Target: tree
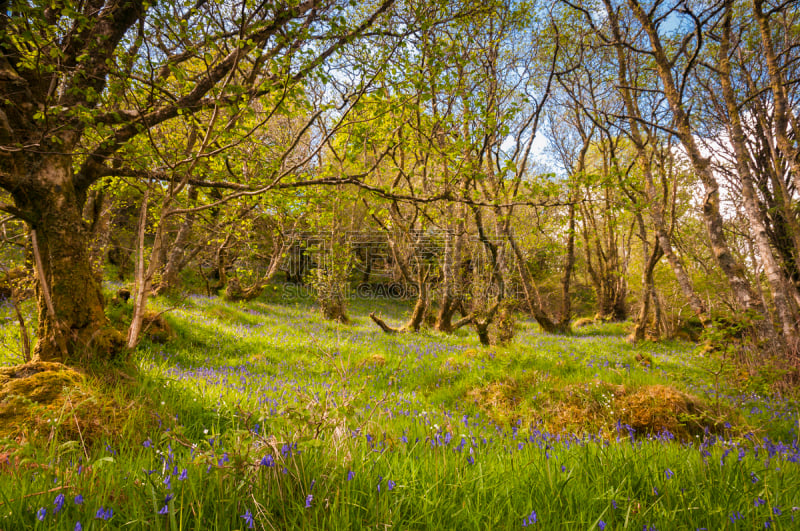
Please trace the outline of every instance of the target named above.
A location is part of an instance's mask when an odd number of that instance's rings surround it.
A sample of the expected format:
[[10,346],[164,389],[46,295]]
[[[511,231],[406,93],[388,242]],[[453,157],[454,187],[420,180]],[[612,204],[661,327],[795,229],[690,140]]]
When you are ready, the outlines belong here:
[[233,106],[246,106],[250,100],[268,95],[276,98],[294,89],[332,55],[371,26],[392,6],[393,0],[356,7],[334,0],[257,4],[200,0],[191,8],[131,0],[49,4],[1,0],[0,31],[0,187],[11,197],[0,208],[26,222],[30,228],[36,265],[39,326],[34,356],[43,360],[75,361],[85,351],[108,355],[120,348],[120,335],[107,327],[100,284],[92,272],[89,239],[81,214],[91,187],[103,176],[119,173],[113,165],[126,166],[125,147],[134,139],[165,122],[195,113]]

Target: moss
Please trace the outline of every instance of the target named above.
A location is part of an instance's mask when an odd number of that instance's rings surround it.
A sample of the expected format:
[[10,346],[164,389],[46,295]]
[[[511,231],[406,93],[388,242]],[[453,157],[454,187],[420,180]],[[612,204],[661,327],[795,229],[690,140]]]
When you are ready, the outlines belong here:
[[707,428],[716,431],[722,424],[713,416],[709,407],[700,399],[669,386],[661,385],[650,385],[632,389],[622,385],[614,385],[596,381],[591,383],[567,387],[559,402],[554,404],[555,414],[552,418],[552,424],[557,429],[594,431],[602,428],[606,434],[616,434],[617,422],[631,426],[637,435],[648,435],[668,431],[681,441],[701,433]]
[[[101,439],[118,436],[122,425],[127,421],[127,408],[105,390],[96,379],[60,363],[37,361],[0,369],[0,439],[9,439],[42,443],[49,441],[55,436],[64,439],[83,441],[86,445]],[[107,389],[116,389],[118,385],[112,384]]]
[[143,317],[143,330],[148,339],[154,343],[163,344],[168,342],[176,337],[175,333],[162,315],[148,310]]
[[703,432],[707,427],[714,432],[722,428],[722,422],[711,413],[711,409],[700,399],[671,387],[662,385],[643,386],[634,389],[599,381],[573,385],[561,388],[548,381],[551,390],[535,397],[547,376],[535,371],[522,379],[503,379],[469,391],[467,395],[498,424],[510,424],[522,419],[525,423],[542,421],[552,432],[595,432],[601,429],[608,436],[616,435],[618,422],[632,427],[637,435],[657,434],[666,430],[682,441]]
[[575,321],[572,325],[573,328],[576,329],[582,328],[591,325],[595,323],[595,322],[594,318],[590,318],[584,317],[585,318],[580,318]]

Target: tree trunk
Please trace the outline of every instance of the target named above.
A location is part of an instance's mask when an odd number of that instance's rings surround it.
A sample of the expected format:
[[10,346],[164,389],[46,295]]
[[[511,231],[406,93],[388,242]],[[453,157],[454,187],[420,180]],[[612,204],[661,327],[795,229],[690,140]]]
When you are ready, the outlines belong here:
[[36,291],[38,318],[37,342],[33,354],[33,360],[69,362],[83,357],[91,352],[107,356],[116,353],[121,347],[121,336],[113,331],[105,330],[107,323],[100,283],[93,271],[89,249],[90,237],[82,219],[82,204],[72,184],[72,161],[70,156],[44,156],[39,164],[32,182],[37,183],[13,195],[19,208],[35,213],[29,224],[36,244],[34,251],[38,254]]
[[[650,17],[636,0],[627,0],[635,15],[642,25],[649,38],[658,75],[661,80],[666,98],[675,121],[679,138],[695,171],[703,184],[705,193],[702,210],[713,253],[719,266],[728,282],[735,299],[742,309],[754,311],[760,316],[764,315],[765,310],[753,293],[743,267],[735,259],[728,246],[724,232],[724,225],[719,206],[720,200],[718,183],[714,175],[708,158],[702,156],[690,126],[689,117],[684,109],[682,100],[673,77],[671,63],[667,58],[655,25]],[[769,334],[770,331],[762,328],[761,332]]]
[[764,0],[753,0],[754,16],[757,22],[762,42],[762,47],[767,65],[773,97],[774,111],[774,125],[779,149],[783,152],[783,156],[791,171],[795,187],[800,191],[800,149],[794,148],[788,134],[788,128],[791,124],[796,136],[798,124],[793,120],[792,107],[789,101],[784,83],[783,76],[773,44],[772,35],[772,30],[769,25],[768,14],[763,12]]
[[[159,285],[155,289],[155,294],[162,294],[174,288],[178,285],[179,275],[184,266],[186,261],[184,259],[194,223],[195,213],[188,213],[181,224],[173,244],[167,253],[166,261]],[[188,196],[191,205],[195,203],[198,195],[197,189],[189,185]]]
[[648,319],[650,311],[650,304],[651,298],[654,294],[654,281],[653,276],[655,267],[662,256],[663,252],[657,241],[654,242],[652,252],[648,253],[647,244],[646,238],[642,243],[645,247],[644,252],[649,255],[648,259],[642,273],[642,280],[643,284],[641,297],[642,299],[639,311],[634,328],[628,339],[633,342],[645,340]]
[[[574,267],[575,257],[574,247],[575,237],[575,203],[571,201],[568,208],[568,214],[569,218],[564,267],[564,272],[562,278],[561,314],[558,325],[562,328],[568,328],[571,318],[571,297],[570,292],[571,282],[571,278]],[[581,160],[581,173],[583,164]]]
[[690,306],[705,328],[709,327],[711,322],[704,304],[696,294],[690,278],[683,265],[673,249],[670,236],[666,229],[667,225],[662,206],[654,184],[651,163],[645,150],[647,145],[641,131],[639,121],[641,117],[638,105],[634,101],[628,78],[622,35],[619,25],[618,15],[609,0],[604,0],[616,43],[615,47],[618,61],[618,74],[621,92],[626,110],[629,116],[628,120],[631,131],[631,138],[636,149],[638,164],[645,178],[645,193],[650,203],[649,212],[659,244],[673,271],[682,293],[688,301]]
[[781,325],[784,337],[790,348],[795,348],[799,346],[797,327],[797,316],[793,314],[787,292],[796,289],[784,279],[780,268],[770,246],[765,224],[758,206],[754,184],[750,171],[749,160],[746,148],[746,139],[730,78],[729,50],[730,46],[731,2],[726,2],[726,12],[723,23],[723,33],[720,42],[718,70],[724,98],[729,116],[729,126],[732,144],[735,152],[737,169],[742,185],[743,204],[750,223],[751,232],[760,256],[771,290],[774,303]]
[[539,325],[546,333],[553,334],[570,334],[569,323],[556,323],[546,314],[541,306],[534,298],[534,286],[523,255],[519,246],[510,231],[506,235],[516,258],[519,271],[527,304],[532,315]]
[[452,319],[458,306],[458,271],[461,261],[461,252],[463,236],[463,221],[456,223],[456,231],[447,231],[445,245],[445,258],[443,266],[444,287],[440,309],[435,326],[436,330],[450,334],[454,329],[452,323]]

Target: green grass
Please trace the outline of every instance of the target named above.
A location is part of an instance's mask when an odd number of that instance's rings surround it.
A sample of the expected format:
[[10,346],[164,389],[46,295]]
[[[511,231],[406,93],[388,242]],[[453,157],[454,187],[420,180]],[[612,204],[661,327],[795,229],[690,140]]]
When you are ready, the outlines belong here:
[[[250,513],[256,529],[324,528],[511,529],[527,524],[543,529],[609,529],[722,529],[793,528],[800,497],[795,402],[767,393],[764,384],[715,380],[712,360],[698,356],[692,343],[626,344],[622,325],[590,326],[569,337],[546,336],[533,323],[523,322],[509,347],[481,347],[470,329],[449,336],[430,331],[392,336],[381,333],[367,315],[377,309],[392,324],[402,323],[409,308],[391,301],[354,301],[349,311],[354,324],[343,326],[323,321],[306,300],[284,301],[277,290],[264,300],[239,305],[196,296],[181,300],[154,300],[154,309],[179,306],[166,315],[178,338],[165,345],[144,343],[135,354],[139,372],[133,392],[151,410],[152,426],[125,427],[132,435],[86,444],[61,440],[58,427],[72,418],[56,418],[50,444],[17,446],[11,440],[0,444],[15,455],[0,470],[0,529],[73,529],[78,520],[84,529],[246,529]],[[680,417],[687,424],[706,422],[713,430],[678,442],[665,433],[630,433],[611,393],[645,391],[661,384],[692,394],[704,413]],[[13,341],[13,323],[5,322],[0,337]],[[94,518],[100,508],[114,510],[110,521]],[[58,494],[66,496],[60,512],[53,514]],[[565,421],[570,410],[585,416]],[[36,516],[41,507],[47,511],[42,522]],[[637,362],[637,353],[652,363]]]

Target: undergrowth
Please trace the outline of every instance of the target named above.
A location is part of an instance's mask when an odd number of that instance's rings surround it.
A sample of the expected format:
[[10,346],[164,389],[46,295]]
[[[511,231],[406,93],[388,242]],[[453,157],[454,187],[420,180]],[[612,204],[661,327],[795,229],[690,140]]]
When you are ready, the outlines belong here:
[[[770,391],[769,380],[714,373],[712,362],[687,342],[627,344],[623,325],[591,325],[569,337],[545,336],[530,322],[521,322],[513,341],[502,347],[482,347],[467,329],[449,337],[431,331],[387,336],[372,324],[367,313],[377,309],[392,324],[401,323],[408,308],[388,301],[356,301],[350,308],[351,325],[324,322],[308,301],[263,300],[236,304],[195,296],[181,300],[156,299],[153,311],[179,306],[165,315],[171,339],[147,338],[134,355],[138,370],[131,379],[108,377],[107,395],[136,410],[105,432],[77,440],[68,425],[76,419],[64,414],[43,437],[23,431],[0,441],[0,529],[103,529],[107,528],[206,529],[372,528],[393,526],[405,529],[506,529],[530,526],[546,529],[713,529],[792,528],[800,500],[796,403]],[[0,333],[12,337],[7,325]]]

